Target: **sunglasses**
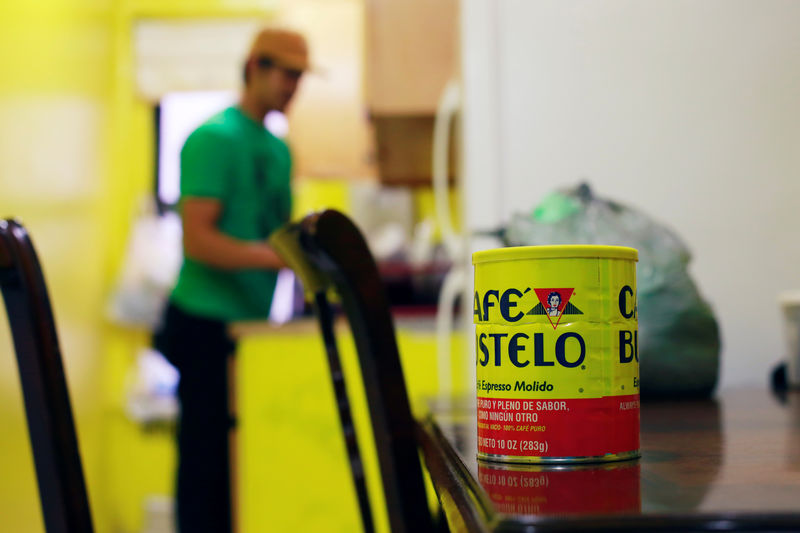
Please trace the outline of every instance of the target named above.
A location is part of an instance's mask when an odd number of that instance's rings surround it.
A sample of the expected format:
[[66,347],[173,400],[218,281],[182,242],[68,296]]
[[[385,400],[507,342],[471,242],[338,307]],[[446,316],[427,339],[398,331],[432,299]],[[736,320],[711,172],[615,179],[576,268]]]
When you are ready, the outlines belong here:
[[277,68],[283,70],[284,73],[291,78],[297,80],[302,76],[303,72],[302,70],[289,68],[280,66],[276,64],[271,58],[262,56],[256,59],[256,63],[258,67],[262,69]]

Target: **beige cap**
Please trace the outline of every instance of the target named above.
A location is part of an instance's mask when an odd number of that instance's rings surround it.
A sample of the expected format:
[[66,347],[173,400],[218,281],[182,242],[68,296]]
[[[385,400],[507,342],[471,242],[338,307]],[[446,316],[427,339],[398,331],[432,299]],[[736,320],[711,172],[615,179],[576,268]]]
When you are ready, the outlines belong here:
[[266,28],[259,32],[253,41],[248,58],[266,57],[272,59],[277,65],[287,68],[304,71],[311,69],[306,39],[300,34],[290,30],[271,28]]

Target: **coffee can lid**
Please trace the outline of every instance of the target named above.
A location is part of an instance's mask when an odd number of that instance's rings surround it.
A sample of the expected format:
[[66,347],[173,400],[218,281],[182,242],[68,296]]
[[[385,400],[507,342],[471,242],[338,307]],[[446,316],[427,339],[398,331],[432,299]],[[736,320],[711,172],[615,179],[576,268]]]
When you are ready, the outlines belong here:
[[503,261],[511,261],[535,259],[561,259],[584,258],[594,258],[617,259],[638,261],[638,250],[630,247],[598,245],[544,245],[540,246],[519,246],[500,248],[479,251],[472,253],[472,263],[474,264]]

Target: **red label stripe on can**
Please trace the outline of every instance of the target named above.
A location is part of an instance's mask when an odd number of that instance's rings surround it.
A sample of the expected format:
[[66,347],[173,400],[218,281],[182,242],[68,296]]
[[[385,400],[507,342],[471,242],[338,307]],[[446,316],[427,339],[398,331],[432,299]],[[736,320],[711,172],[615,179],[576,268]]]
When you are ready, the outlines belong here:
[[505,399],[478,397],[478,453],[524,457],[582,457],[631,452],[639,449],[639,394],[585,399]]

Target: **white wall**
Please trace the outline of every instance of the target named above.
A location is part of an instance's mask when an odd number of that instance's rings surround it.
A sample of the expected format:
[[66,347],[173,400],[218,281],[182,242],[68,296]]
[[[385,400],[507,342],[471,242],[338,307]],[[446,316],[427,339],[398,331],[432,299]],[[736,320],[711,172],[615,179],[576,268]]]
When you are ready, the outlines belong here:
[[638,207],[671,226],[687,241],[695,256],[690,271],[716,312],[723,335],[722,386],[766,383],[768,371],[783,355],[782,322],[775,296],[782,290],[800,287],[800,2],[794,0],[463,0],[464,158],[465,213],[472,213],[472,230],[502,219],[515,210],[528,210],[551,190],[586,179],[599,194]]

